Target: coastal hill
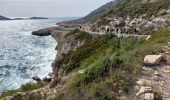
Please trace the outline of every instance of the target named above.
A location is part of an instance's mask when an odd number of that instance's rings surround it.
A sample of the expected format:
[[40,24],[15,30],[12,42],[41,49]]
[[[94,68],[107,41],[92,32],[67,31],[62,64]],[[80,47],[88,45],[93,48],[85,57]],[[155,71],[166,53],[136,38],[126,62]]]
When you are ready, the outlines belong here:
[[109,8],[110,9],[118,4],[120,0],[113,0],[115,1],[111,1],[102,6],[97,9],[93,11],[89,14],[81,19],[78,19],[84,21],[82,22],[87,22],[93,19],[102,15],[102,14],[107,12],[108,10],[109,12]]
[[49,99],[56,100],[169,100],[170,98],[170,27],[170,0],[120,0],[120,2],[114,5],[94,19],[82,24],[82,23],[77,26],[77,23],[72,23],[72,26],[62,25],[55,27],[35,31],[31,34],[41,36],[52,36],[59,43],[56,47],[57,53],[56,57],[52,65],[53,72],[51,77],[46,77],[42,80],[37,77],[32,78],[38,82],[36,84],[30,83],[21,86],[21,88],[16,90],[8,91],[0,95],[0,98],[4,98],[6,100],[16,99],[21,100],[51,100]]
[[22,20],[35,19],[49,19],[45,17],[36,17],[24,18],[12,18],[14,19],[5,17],[1,15],[0,16],[0,20]]
[[0,15],[0,20],[9,20],[11,19]]
[[57,24],[72,24],[70,23],[76,24],[77,23],[78,24],[85,23],[96,18],[97,17],[101,16],[102,14],[107,12],[108,11],[113,7],[117,5],[116,4],[120,3],[119,2],[119,0],[113,0],[115,1],[111,1],[98,8],[90,13],[84,17],[77,20],[75,20],[68,21],[62,22]]
[[28,19],[47,19],[49,18],[43,17],[31,17]]

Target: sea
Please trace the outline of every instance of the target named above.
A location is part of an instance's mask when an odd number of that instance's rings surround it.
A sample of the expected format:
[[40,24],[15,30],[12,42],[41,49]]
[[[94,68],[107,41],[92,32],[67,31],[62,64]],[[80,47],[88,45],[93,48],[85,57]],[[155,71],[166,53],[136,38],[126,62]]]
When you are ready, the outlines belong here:
[[22,85],[30,82],[34,82],[32,79],[33,76],[37,76],[41,78],[43,78],[52,72],[51,64],[54,60],[57,53],[55,50],[57,43],[51,36],[45,37],[33,36],[31,33],[36,30],[51,27],[56,26],[56,23],[59,22],[69,20],[74,18],[52,18],[54,19],[28,20],[16,20],[0,21],[0,93],[10,90],[18,89]]

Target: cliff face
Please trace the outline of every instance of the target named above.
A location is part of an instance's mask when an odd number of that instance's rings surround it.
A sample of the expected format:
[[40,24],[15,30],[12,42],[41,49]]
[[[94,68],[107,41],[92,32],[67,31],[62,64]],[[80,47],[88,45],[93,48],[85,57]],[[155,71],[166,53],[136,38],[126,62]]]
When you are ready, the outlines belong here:
[[[87,39],[79,39],[81,34],[78,33],[81,31],[73,27],[71,29],[67,28],[62,27],[64,26],[58,26],[60,27],[55,27],[44,29],[43,29],[36,31],[32,32],[33,35],[42,36],[47,36],[51,35],[56,40],[58,44],[57,43],[56,50],[57,52],[55,60],[52,64],[53,72],[53,77],[63,76],[65,74],[65,70],[64,68],[70,64],[68,63],[66,63],[62,64],[63,57],[66,55],[68,55],[68,53],[73,52],[78,48],[82,46],[86,40]],[[84,34],[83,32],[82,34]]]
[[64,67],[68,65],[66,64],[61,64],[62,60],[64,55],[67,55],[70,51],[74,51],[79,47],[84,44],[84,40],[76,40],[74,36],[71,34],[72,35],[68,35],[68,32],[59,32],[54,30],[52,33],[52,35],[56,40],[58,44],[56,48],[57,52],[56,58],[52,65],[53,71],[53,75],[56,76],[63,76],[65,74],[65,70]]

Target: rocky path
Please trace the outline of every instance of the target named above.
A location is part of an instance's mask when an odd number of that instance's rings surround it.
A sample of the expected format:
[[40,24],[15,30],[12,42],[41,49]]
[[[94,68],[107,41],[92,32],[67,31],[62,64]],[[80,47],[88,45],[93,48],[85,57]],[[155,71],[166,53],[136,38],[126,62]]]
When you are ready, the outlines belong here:
[[[141,95],[148,93],[152,94],[157,93],[162,96],[162,99],[165,100],[170,100],[170,57],[169,59],[170,55],[170,42],[168,42],[167,47],[166,45],[163,49],[165,53],[166,58],[166,62],[163,62],[158,65],[151,66],[147,66],[143,67],[142,72],[142,76],[139,80],[139,81],[136,82],[137,84],[138,89],[136,90],[140,91],[138,93],[140,92],[142,86],[148,87],[152,88],[152,92],[150,91],[146,91],[147,89],[144,91],[146,92],[142,91],[144,93],[140,93],[143,94]],[[153,98],[149,97],[150,96],[152,95],[149,95],[148,97],[146,96],[142,96],[144,97],[140,96],[142,97],[139,99],[135,99],[138,100],[143,100],[145,99],[141,99],[141,98],[148,98],[145,100],[154,100]]]
[[170,42],[168,42],[168,45],[163,48],[165,49],[163,49],[166,55],[167,65],[165,65],[159,68],[160,73],[164,80],[163,81],[162,87],[160,88],[162,88],[161,92],[163,93],[163,99],[166,100],[170,100]]
[[[129,37],[142,38],[147,38],[145,39],[149,38],[148,39],[152,36],[148,35],[142,35],[128,34],[113,34],[116,35],[118,37],[124,37],[125,38]],[[84,31],[90,34],[95,35],[102,35],[106,33],[104,32],[90,32],[85,30],[81,30]]]

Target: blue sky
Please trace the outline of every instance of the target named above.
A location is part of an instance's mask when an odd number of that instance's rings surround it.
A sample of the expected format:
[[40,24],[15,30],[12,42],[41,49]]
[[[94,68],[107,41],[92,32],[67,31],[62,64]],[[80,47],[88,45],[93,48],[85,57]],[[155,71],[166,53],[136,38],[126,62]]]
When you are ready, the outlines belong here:
[[87,14],[104,4],[113,0],[0,0],[0,14],[9,17],[27,17],[36,16],[53,17],[79,17],[87,15]]

